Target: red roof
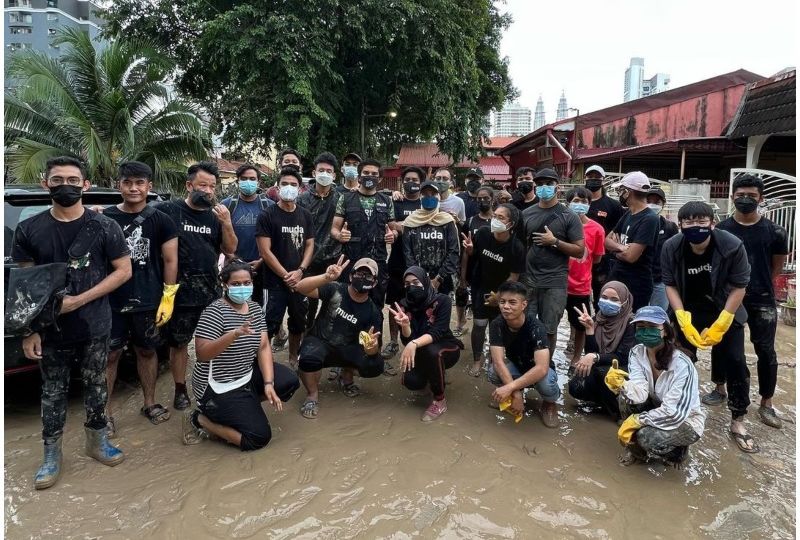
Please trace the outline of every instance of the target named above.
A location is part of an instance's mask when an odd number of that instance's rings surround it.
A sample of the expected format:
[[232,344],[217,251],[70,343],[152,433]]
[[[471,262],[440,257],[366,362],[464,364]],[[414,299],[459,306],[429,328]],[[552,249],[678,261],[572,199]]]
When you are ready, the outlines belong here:
[[452,160],[445,154],[440,154],[437,144],[433,143],[413,143],[411,144],[403,144],[400,150],[398,158],[395,165],[402,167],[414,165],[421,167],[441,167],[451,165]]
[[[231,161],[221,158],[217,158],[214,160],[217,165],[219,170],[222,172],[226,172],[235,173],[239,166],[240,166],[247,162],[241,161]],[[266,166],[255,163],[253,164],[264,174],[270,174],[274,171]]]
[[487,149],[493,150],[500,149],[510,144],[520,138],[520,136],[512,136],[504,137],[497,136],[493,137],[490,137],[483,140],[483,147]]
[[478,165],[481,169],[484,175],[484,177],[493,180],[511,180],[511,173],[509,164],[500,156],[483,156],[480,160]]

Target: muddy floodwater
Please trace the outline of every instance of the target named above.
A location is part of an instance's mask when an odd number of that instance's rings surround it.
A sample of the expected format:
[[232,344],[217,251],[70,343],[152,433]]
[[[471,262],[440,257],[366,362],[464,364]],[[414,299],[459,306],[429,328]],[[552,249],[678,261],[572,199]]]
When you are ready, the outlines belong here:
[[[111,469],[83,456],[82,404],[79,392],[72,392],[64,446],[64,469],[56,487],[36,493],[31,480],[42,456],[37,378],[5,378],[5,537],[10,538],[297,538],[320,539],[371,538],[719,538],[795,538],[795,417],[795,329],[778,324],[779,378],[774,404],[785,421],[783,430],[772,429],[757,421],[756,359],[748,342],[747,354],[753,380],[747,425],[761,447],[761,454],[743,454],[728,436],[729,413],[723,407],[711,408],[704,437],[692,449],[689,461],[681,471],[656,465],[620,466],[615,422],[567,397],[562,398],[560,429],[546,429],[534,411],[539,398],[529,393],[527,417],[520,423],[488,407],[491,385],[466,373],[472,357],[468,349],[448,375],[448,412],[431,425],[418,420],[430,398],[401,388],[399,376],[360,380],[363,396],[347,399],[323,376],[319,418],[307,421],[297,413],[306,393],[301,388],[281,414],[268,411],[274,437],[267,448],[249,454],[211,440],[188,448],[180,442],[181,416],[176,411],[167,423],[154,427],[140,415],[141,393],[137,387],[120,383],[114,396],[119,446],[126,452],[126,462]],[[157,401],[171,405],[172,386],[168,372],[159,378]],[[710,390],[710,361],[707,355],[698,362],[702,390]],[[566,384],[566,365],[558,365],[561,382]],[[563,348],[567,334],[559,334],[559,348]],[[277,361],[286,362],[286,351],[277,354]]]

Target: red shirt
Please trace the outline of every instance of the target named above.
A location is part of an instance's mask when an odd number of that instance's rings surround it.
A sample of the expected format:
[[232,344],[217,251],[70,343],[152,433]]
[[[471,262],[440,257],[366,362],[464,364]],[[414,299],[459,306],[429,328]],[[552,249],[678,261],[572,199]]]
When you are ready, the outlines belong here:
[[569,295],[582,296],[588,296],[591,292],[592,270],[594,257],[605,253],[604,243],[605,237],[605,233],[603,227],[595,221],[588,219],[587,223],[583,225],[584,235],[585,251],[582,259],[569,258],[569,265],[568,282],[567,291]]

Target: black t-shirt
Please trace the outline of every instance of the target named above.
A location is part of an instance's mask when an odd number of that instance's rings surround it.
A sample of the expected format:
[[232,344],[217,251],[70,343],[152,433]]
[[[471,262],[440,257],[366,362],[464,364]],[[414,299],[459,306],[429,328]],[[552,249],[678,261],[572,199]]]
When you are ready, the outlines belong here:
[[523,274],[525,267],[525,249],[521,241],[513,235],[505,242],[499,242],[491,232],[489,228],[483,228],[478,230],[473,239],[473,257],[476,261],[471,280],[472,290],[488,291],[496,291],[498,286],[508,280],[510,273]]
[[599,223],[604,229],[606,236],[609,232],[613,231],[624,212],[622,205],[617,201],[604,194],[602,197],[590,203],[590,207],[587,213],[587,217]]
[[[84,214],[78,219],[68,222],[57,221],[47,210],[19,223],[14,234],[11,256],[16,263],[32,262],[36,265],[69,262],[68,251],[80,231],[90,218],[97,213],[85,208]],[[112,261],[128,255],[128,249],[121,229],[115,221],[101,215],[97,218],[101,224],[101,232],[90,250],[88,261],[82,261],[80,268],[71,272],[67,294],[72,296],[80,294],[96,286],[110,274]],[[58,318],[59,333],[52,328],[45,332],[43,339],[67,343],[72,343],[106,335],[111,331],[111,312],[108,296],[104,296]]]
[[661,274],[661,267],[660,263],[661,253],[664,243],[670,238],[676,235],[679,231],[677,225],[673,222],[668,220],[662,216],[659,216],[659,221],[660,225],[656,247],[653,257],[652,265],[653,273],[653,279],[654,283],[661,283],[662,279]]
[[308,333],[334,346],[343,346],[358,343],[358,334],[362,331],[367,331],[372,327],[378,332],[381,327],[381,315],[379,309],[369,298],[363,302],[357,302],[353,300],[348,291],[348,285],[344,283],[329,283],[319,288],[318,292],[322,305],[313,326]]
[[170,217],[158,210],[137,227],[132,226],[134,221],[141,213],[127,213],[112,205],[104,211],[104,215],[118,223],[125,234],[132,264],[132,278],[110,294],[109,299],[113,311],[139,312],[155,310],[160,302],[163,289],[163,269],[161,250],[164,243],[178,236],[177,228]]
[[751,268],[750,281],[747,287],[744,302],[749,305],[770,306],[775,306],[775,295],[772,277],[772,257],[778,255],[785,255],[789,253],[787,234],[786,230],[763,216],[757,223],[750,225],[743,225],[735,221],[732,216],[720,223],[717,228],[729,232],[743,241]]
[[[302,263],[306,240],[314,238],[313,220],[310,213],[304,207],[296,206],[294,211],[290,212],[284,210],[278,204],[261,213],[258,219],[256,230],[256,237],[267,237],[271,239],[271,251],[286,270],[291,271],[297,270]],[[283,285],[283,276],[277,276],[265,263],[264,284],[267,288]]]
[[179,245],[178,280],[180,287],[175,298],[175,305],[181,307],[205,307],[221,295],[218,279],[218,263],[222,247],[222,226],[211,210],[195,210],[189,207],[184,200],[179,199],[159,204],[157,209],[168,215],[174,222],[178,230]]
[[466,220],[468,220],[479,213],[479,206],[477,202],[476,197],[471,196],[467,191],[454,194],[460,198],[464,201],[465,209],[465,214]]
[[530,201],[525,201],[524,196],[520,193],[515,193],[515,195],[512,199],[512,204],[518,208],[521,212],[539,203],[538,197],[534,197],[534,199]]
[[684,309],[692,313],[701,312],[716,316],[717,312],[712,296],[712,282],[711,277],[714,243],[712,239],[704,253],[699,255],[694,253],[689,242],[684,242],[684,264],[685,272],[684,281],[685,285],[684,302]]
[[[537,318],[526,315],[524,325],[517,331],[512,330],[502,316],[496,317],[490,324],[489,336],[490,346],[505,347],[505,358],[513,363],[523,375],[535,366],[534,357],[535,352],[544,349],[548,349],[548,341],[546,329],[542,323]],[[551,368],[556,369],[551,357],[549,364]]]
[[[403,235],[401,234],[390,247],[391,251],[388,260],[388,270],[402,273],[406,269],[403,251]],[[404,200],[400,201],[394,201],[394,213],[395,221],[402,222],[416,210],[421,208],[421,203],[420,199],[414,200]]]
[[622,245],[637,244],[642,244],[646,246],[638,260],[633,263],[628,263],[618,259],[614,261],[609,279],[617,280],[626,284],[630,288],[632,284],[652,282],[652,264],[655,251],[660,224],[659,217],[648,207],[634,215],[627,211],[617,224],[614,230],[619,236],[619,240]]

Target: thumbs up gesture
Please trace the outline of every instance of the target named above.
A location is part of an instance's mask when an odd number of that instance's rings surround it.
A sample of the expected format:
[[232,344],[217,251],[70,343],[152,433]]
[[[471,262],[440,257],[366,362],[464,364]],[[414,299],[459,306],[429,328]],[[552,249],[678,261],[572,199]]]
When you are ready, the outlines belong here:
[[395,240],[395,232],[390,229],[388,224],[387,223],[385,230],[385,243],[390,244],[392,244]]
[[348,225],[347,222],[344,222],[342,228],[340,232],[340,242],[345,243],[349,242],[351,238],[351,233],[348,229]]

